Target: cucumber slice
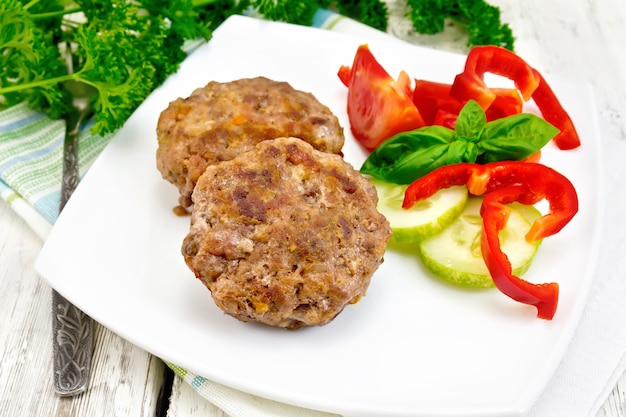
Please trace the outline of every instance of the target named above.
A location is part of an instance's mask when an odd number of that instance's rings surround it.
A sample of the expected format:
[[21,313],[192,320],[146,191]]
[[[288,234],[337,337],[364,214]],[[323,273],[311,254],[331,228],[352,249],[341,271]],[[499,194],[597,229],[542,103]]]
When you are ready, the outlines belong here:
[[542,216],[541,212],[534,206],[530,205],[526,205],[516,202],[507,205],[516,211],[524,217],[530,225],[537,219]]
[[375,179],[371,179],[377,191],[379,199],[377,207],[379,212],[385,216],[389,222],[393,232],[390,242],[403,243],[419,242],[440,232],[453,222],[458,215],[463,211],[468,197],[467,188],[463,186],[456,186],[441,190],[428,199],[419,202],[409,209],[403,209],[402,205],[405,191],[409,185],[400,185],[388,183]]
[[[440,233],[421,242],[419,246],[419,251],[425,266],[438,276],[457,285],[474,288],[490,288],[494,285],[481,253],[480,243],[482,230],[482,219],[480,215],[481,198],[469,198],[464,211],[453,223]],[[529,268],[541,242],[526,242],[525,235],[533,222],[540,214],[536,208],[519,204],[511,204],[512,211],[506,226],[500,233],[501,248],[508,257],[513,269],[514,274],[521,275]]]

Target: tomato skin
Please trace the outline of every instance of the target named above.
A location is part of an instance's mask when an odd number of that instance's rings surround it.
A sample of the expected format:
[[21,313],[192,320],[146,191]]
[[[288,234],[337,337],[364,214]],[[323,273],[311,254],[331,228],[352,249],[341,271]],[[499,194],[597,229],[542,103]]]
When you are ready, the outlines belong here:
[[458,117],[458,113],[450,112],[442,109],[438,109],[436,113],[433,120],[432,125],[437,125],[449,128],[449,129],[454,130],[456,125],[456,121]]
[[377,61],[369,49],[368,45],[364,44],[358,48],[351,68],[341,67],[338,73],[340,80],[348,86],[347,111],[353,135],[366,149],[372,150],[385,140],[398,133],[413,130],[426,125],[412,101],[412,91],[410,85],[410,79],[406,73],[401,74],[398,81],[394,80]]
[[450,91],[451,85],[447,84],[419,79],[416,79],[412,100],[420,112],[426,124],[430,125],[435,124],[442,124],[435,121],[441,121],[443,115],[445,115],[444,119],[449,120],[452,115],[458,115],[463,106],[463,102],[454,98],[450,97]]
[[349,87],[351,78],[352,72],[351,68],[348,66],[342,65],[344,66],[341,66],[338,72],[338,76],[342,83],[347,87]]

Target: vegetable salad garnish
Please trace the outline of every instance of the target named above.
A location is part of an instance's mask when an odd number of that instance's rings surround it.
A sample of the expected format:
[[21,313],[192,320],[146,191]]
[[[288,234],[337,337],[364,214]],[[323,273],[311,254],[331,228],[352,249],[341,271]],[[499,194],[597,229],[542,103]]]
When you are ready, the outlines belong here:
[[467,163],[442,166],[412,183],[406,190],[403,208],[409,208],[419,201],[429,197],[437,191],[455,185],[467,185],[470,194],[484,197],[480,211],[482,222],[481,252],[496,287],[514,300],[536,306],[538,318],[551,319],[555,313],[558,299],[558,283],[532,284],[514,275],[508,257],[501,251],[499,233],[505,226],[512,210],[505,205],[515,202],[532,205],[544,199],[549,200],[550,212],[534,221],[525,236],[526,241],[531,242],[539,240],[559,232],[574,216],[578,210],[578,201],[575,188],[567,178],[547,166],[535,163],[511,161],[499,161],[483,165]]
[[[458,285],[482,288],[494,286],[513,300],[536,307],[538,318],[552,319],[557,309],[559,289],[558,283],[534,284],[520,278],[530,265],[542,240],[564,228],[578,211],[578,197],[573,185],[564,175],[539,162],[541,149],[552,140],[561,151],[580,147],[580,139],[569,116],[542,75],[514,53],[501,47],[489,46],[474,47],[468,54],[464,68],[450,84],[416,79],[413,87],[407,72],[402,72],[397,80],[393,79],[376,60],[366,44],[358,47],[352,67],[342,66],[337,73],[342,83],[348,87],[347,111],[354,137],[370,152],[360,171],[370,176],[379,193],[379,210],[388,217],[394,233],[391,243],[416,243],[425,265],[437,275]],[[516,88],[493,88],[486,85],[483,77],[488,72],[510,79]],[[533,100],[542,116],[523,112],[523,102]],[[549,204],[549,212],[543,216],[533,205],[545,199]]]
[[459,114],[453,130],[447,127],[434,125],[398,134],[384,141],[370,154],[361,168],[361,172],[392,183],[407,184],[440,166],[464,162],[477,162],[482,163],[503,160],[523,160],[536,153],[558,133],[558,129],[538,116],[528,113],[521,113],[487,122],[485,113],[475,101],[469,100]]

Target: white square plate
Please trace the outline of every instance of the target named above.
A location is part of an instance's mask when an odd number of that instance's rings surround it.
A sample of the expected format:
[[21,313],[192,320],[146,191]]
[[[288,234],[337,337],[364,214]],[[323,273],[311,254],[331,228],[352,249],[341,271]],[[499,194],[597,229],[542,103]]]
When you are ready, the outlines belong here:
[[155,166],[157,116],[171,101],[212,80],[224,81],[261,75],[291,83],[294,88],[311,92],[338,116],[346,132],[345,158],[358,168],[366,156],[351,136],[345,110],[347,91],[336,75],[340,65],[351,64],[358,45],[366,42],[381,64],[393,75],[404,69],[413,77],[450,83],[463,68],[464,56],[418,47],[390,38],[356,36],[235,16],[215,31],[214,38],[191,55],[177,73],[143,103],[93,165],[60,216],[37,261],[36,268],[53,287],[95,319],[128,340],[162,358],[225,385],[282,402],[351,416],[519,416],[528,411],[551,377],[569,343],[581,315],[595,270],[602,202],[599,190],[599,145],[592,96],[587,86],[547,77],[578,128],[583,146],[573,151],[560,151],[551,143],[543,150],[543,162],[569,177],[579,194],[580,210],[571,223],[557,235],[545,239],[526,278],[535,282],[560,282],[560,304],[552,322],[535,318],[536,309],[515,302],[495,290],[468,291],[446,285],[423,269],[416,254],[387,251],[385,263],[374,276],[367,297],[349,307],[328,326],[291,331],[240,322],[222,313],[212,302],[210,294],[185,266],[180,250],[190,219],[172,214],[178,195],[174,187],[162,179]]

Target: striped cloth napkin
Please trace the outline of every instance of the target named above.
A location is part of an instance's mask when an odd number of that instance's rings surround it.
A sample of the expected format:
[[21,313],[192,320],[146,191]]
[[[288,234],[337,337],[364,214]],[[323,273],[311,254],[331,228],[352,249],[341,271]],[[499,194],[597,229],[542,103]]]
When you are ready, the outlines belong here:
[[[43,114],[32,110],[23,103],[0,112],[0,195],[34,230],[42,239],[46,237],[58,215],[60,200],[60,188],[62,173],[63,147],[65,132],[65,120],[52,120]],[[79,175],[83,175],[108,142],[108,138],[90,134],[91,123],[83,127],[79,137]]]
[[[547,415],[565,415],[575,417],[593,417],[626,367],[626,357],[617,327],[606,326],[607,320],[615,326],[626,320],[621,318],[622,294],[612,276],[603,280],[603,285],[596,285],[577,333],[560,367],[528,417],[543,417]],[[58,215],[65,121],[53,121],[21,104],[0,112],[0,196],[45,240]],[[334,415],[279,403],[234,390],[187,371],[173,364],[167,365],[200,395],[234,417],[330,417]],[[355,21],[325,10],[319,10],[315,16],[313,26],[334,31],[361,34],[388,36]],[[91,135],[89,125],[84,127],[79,136],[79,148],[80,176],[84,175],[110,138]],[[432,38],[423,38],[401,23],[390,26],[390,30],[406,40],[447,50],[461,52],[465,46],[461,39],[440,38],[435,45]],[[612,272],[603,270],[600,276],[610,276]]]

